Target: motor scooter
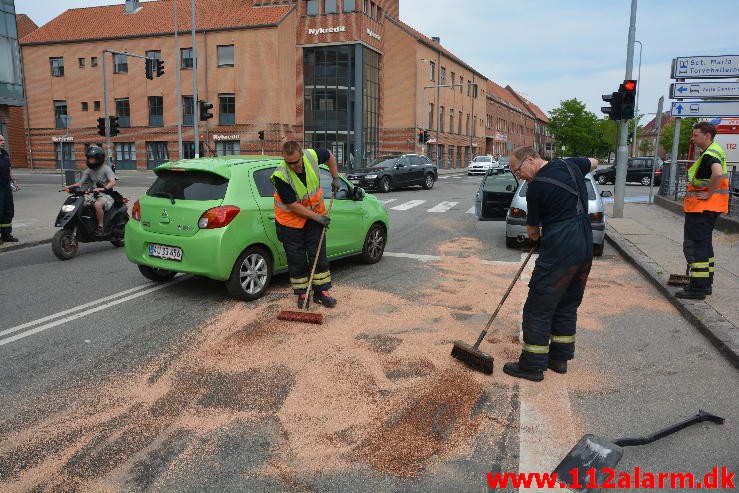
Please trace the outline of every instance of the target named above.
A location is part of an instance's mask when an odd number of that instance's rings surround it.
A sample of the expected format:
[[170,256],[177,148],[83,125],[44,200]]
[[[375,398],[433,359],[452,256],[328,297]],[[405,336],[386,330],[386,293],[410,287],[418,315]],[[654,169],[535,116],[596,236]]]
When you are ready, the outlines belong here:
[[61,260],[69,260],[77,254],[79,243],[87,243],[105,241],[109,241],[116,247],[124,247],[124,230],[129,217],[127,207],[128,199],[115,192],[111,193],[114,199],[114,205],[104,213],[103,234],[99,236],[95,234],[97,227],[97,220],[94,205],[85,205],[85,195],[92,194],[96,200],[102,192],[96,192],[91,188],[75,186],[67,189],[69,196],[61,207],[55,222],[56,227],[61,228],[54,236],[51,244],[53,253]]

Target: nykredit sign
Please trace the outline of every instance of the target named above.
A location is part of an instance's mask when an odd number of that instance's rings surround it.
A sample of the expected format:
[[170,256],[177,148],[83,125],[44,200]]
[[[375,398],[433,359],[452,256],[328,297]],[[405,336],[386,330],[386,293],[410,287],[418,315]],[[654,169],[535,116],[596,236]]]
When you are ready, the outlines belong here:
[[325,28],[308,28],[308,35],[316,35],[332,33],[346,32],[346,27],[342,25],[342,26],[331,27]]

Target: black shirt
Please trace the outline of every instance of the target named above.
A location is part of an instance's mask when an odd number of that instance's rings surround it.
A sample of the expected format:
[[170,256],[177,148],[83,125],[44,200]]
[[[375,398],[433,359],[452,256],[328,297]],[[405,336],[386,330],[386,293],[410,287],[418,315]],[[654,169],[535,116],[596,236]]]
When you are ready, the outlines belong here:
[[709,154],[704,154],[700,162],[699,167],[696,173],[695,178],[702,180],[706,180],[711,178],[712,172],[711,167],[713,163],[721,164],[720,160],[714,156]]
[[11,175],[11,170],[10,172],[11,164],[9,159],[9,155],[5,149],[0,151],[0,183],[6,184],[10,183]]
[[[574,217],[577,213],[576,204],[576,196],[562,188],[546,182],[533,181],[528,184],[527,196],[527,224],[532,226],[547,225]],[[588,208],[588,194],[585,184],[584,175],[590,171],[591,164],[588,158],[566,158],[578,183],[580,196],[585,212]],[[560,158],[549,162],[538,171],[536,177],[544,177],[557,180],[574,188],[574,184],[565,164]]]
[[[296,193],[290,185],[282,180],[276,179],[275,182],[275,186],[278,194],[281,200],[284,204],[291,204],[297,202],[298,198]],[[319,164],[325,164],[329,159],[331,154],[326,148],[317,148],[316,151]],[[303,173],[296,173],[301,182],[305,185],[307,181],[305,169]]]

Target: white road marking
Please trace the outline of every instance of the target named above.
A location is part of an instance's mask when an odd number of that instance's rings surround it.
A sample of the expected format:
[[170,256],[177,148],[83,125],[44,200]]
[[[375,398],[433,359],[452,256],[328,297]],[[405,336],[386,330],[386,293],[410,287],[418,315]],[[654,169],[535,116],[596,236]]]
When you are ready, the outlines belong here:
[[458,204],[460,202],[453,202],[445,201],[438,204],[432,208],[428,209],[427,212],[433,213],[442,212],[446,212],[448,211]]
[[381,203],[386,204],[393,202],[399,199],[395,198],[392,198],[390,199],[386,199],[380,200]]
[[401,258],[408,258],[418,260],[424,262],[434,261],[438,261],[442,258],[438,256],[417,254],[403,253],[395,253],[386,251],[382,254],[385,256]]
[[412,200],[391,208],[393,210],[408,210],[412,208],[422,204],[426,202],[426,200]]
[[473,207],[467,210],[466,213],[469,214],[474,214],[475,212],[475,208],[473,205]]

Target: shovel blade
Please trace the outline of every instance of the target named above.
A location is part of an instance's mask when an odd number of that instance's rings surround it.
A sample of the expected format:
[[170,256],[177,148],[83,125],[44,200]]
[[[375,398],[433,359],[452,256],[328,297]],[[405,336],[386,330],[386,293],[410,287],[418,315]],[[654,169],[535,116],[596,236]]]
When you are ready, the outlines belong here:
[[623,456],[623,448],[602,438],[589,434],[582,437],[561,462],[553,472],[557,474],[558,481],[567,485],[570,490],[579,493],[594,492],[600,488],[591,488],[587,486],[594,486],[603,484],[609,475],[604,469],[614,469]]

